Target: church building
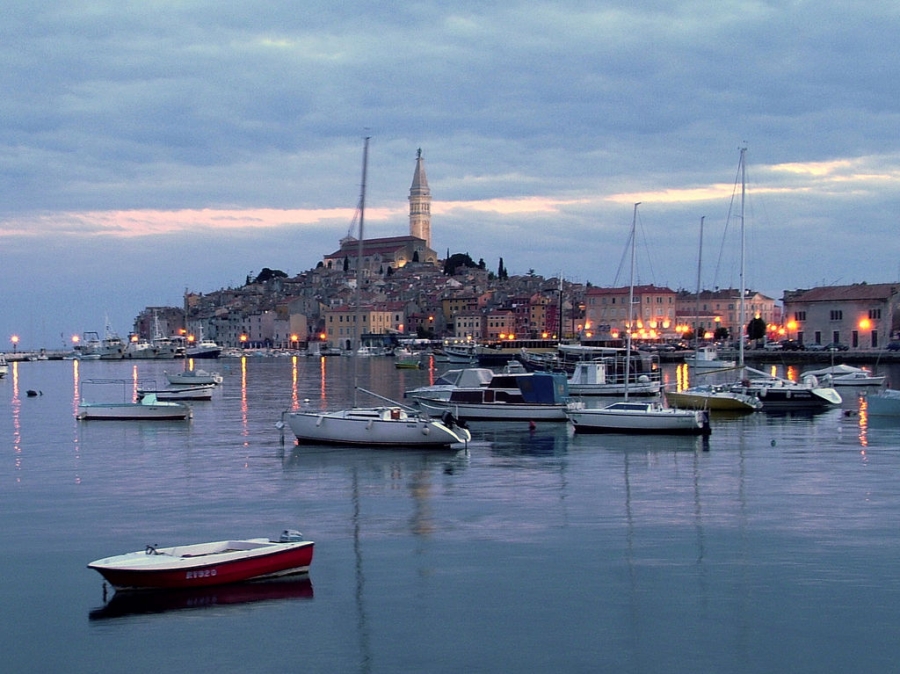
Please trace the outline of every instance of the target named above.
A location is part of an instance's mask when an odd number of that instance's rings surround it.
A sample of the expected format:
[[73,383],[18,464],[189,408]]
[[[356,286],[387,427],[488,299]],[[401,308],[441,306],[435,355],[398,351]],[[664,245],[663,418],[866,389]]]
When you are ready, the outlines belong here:
[[[426,176],[421,148],[417,152],[416,165],[409,196],[409,236],[404,236],[369,239],[363,240],[363,269],[374,274],[386,274],[388,267],[398,269],[412,262],[418,262],[439,265],[438,255],[431,247],[431,218],[430,213],[431,195]],[[323,258],[323,263],[326,268],[355,270],[359,250],[358,239],[349,235],[342,240],[339,249]]]

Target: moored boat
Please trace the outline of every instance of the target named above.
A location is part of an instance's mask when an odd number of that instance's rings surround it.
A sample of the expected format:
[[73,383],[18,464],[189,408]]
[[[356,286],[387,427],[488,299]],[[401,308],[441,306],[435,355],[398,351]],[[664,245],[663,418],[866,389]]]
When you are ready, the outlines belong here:
[[804,376],[811,375],[824,382],[830,383],[834,387],[877,387],[882,386],[885,380],[885,376],[872,374],[869,370],[845,364],[840,364],[820,369],[805,372]]
[[462,368],[446,370],[433,384],[419,387],[405,391],[404,397],[411,398],[415,400],[428,399],[449,399],[452,392],[459,388],[475,388],[488,386],[495,373],[488,368]]
[[591,361],[583,361],[575,364],[575,369],[568,381],[569,393],[574,396],[623,396],[627,390],[630,396],[654,396],[660,393],[661,385],[659,379],[652,379],[645,374],[641,374],[626,384],[625,379],[608,376],[607,364],[603,362]]
[[187,420],[192,418],[192,411],[189,406],[181,402],[158,400],[155,394],[147,394],[138,402],[124,402],[120,403],[100,402],[80,402],[76,417],[79,420]]
[[833,387],[821,385],[815,376],[806,375],[800,383],[772,375],[745,366],[744,371],[745,376],[741,381],[729,386],[732,392],[756,396],[763,405],[763,410],[791,410],[795,409],[814,410],[842,404],[842,397]]
[[200,369],[195,369],[174,373],[164,372],[169,383],[175,385],[197,385],[220,384],[224,381],[221,374]]
[[89,563],[87,567],[98,571],[116,590],[180,589],[213,586],[308,572],[313,556],[314,542],[301,540],[297,532],[286,531],[278,542],[263,538],[221,541],[170,547],[160,547],[149,545],[143,550],[100,559]]
[[668,403],[676,408],[729,412],[750,412],[762,409],[763,405],[755,395],[732,391],[728,386],[720,385],[699,385],[679,391],[666,391],[665,396]]
[[719,358],[718,351],[715,346],[708,345],[697,348],[692,355],[686,357],[685,361],[690,368],[705,370],[721,370],[734,368],[738,364],[733,360],[727,360]]
[[456,423],[454,419],[446,417],[439,421],[423,413],[405,409],[399,405],[387,406],[365,408],[355,407],[332,411],[303,410],[285,413],[288,425],[298,441],[304,443],[385,447],[393,449],[405,447],[424,448],[446,448],[454,444],[466,444],[471,438],[470,432]]
[[874,417],[894,417],[900,420],[900,391],[891,389],[886,389],[875,393],[870,394],[865,397],[867,414]]
[[[570,407],[567,411],[567,418],[573,425],[576,432],[664,433],[675,434],[708,434],[710,430],[707,411],[667,408],[657,401],[629,401],[629,394],[631,357],[625,359],[625,400],[598,408],[580,408]],[[626,354],[632,353],[632,333],[634,300],[633,296],[635,272],[635,240],[637,217],[639,203],[635,203],[630,237],[631,255],[631,265],[627,323]]]
[[138,398],[142,399],[148,395],[155,395],[158,401],[207,401],[212,399],[212,394],[216,386],[215,384],[203,384],[192,386],[183,386],[171,385],[165,388],[147,388],[139,387],[137,391]]
[[559,373],[516,373],[494,375],[486,386],[467,388],[455,388],[448,399],[419,399],[419,405],[430,414],[440,415],[448,412],[461,421],[553,420],[565,422],[567,405],[580,405],[571,403],[565,376]]
[[568,415],[576,432],[601,433],[638,433],[691,434],[695,435],[708,434],[710,430],[707,412],[700,410],[688,410],[664,407],[657,401],[639,401],[628,400],[613,403],[604,407],[575,410],[569,410]]

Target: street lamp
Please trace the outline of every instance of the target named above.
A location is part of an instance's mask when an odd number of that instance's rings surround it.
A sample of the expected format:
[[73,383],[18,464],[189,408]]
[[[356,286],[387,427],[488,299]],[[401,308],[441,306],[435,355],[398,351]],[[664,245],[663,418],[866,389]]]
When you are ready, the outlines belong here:
[[13,350],[14,355],[16,352],[19,339],[18,335],[12,335],[10,339],[10,340],[12,342]]
[[241,334],[240,336],[241,348],[244,349],[246,348],[246,344],[248,340],[248,336],[245,334]]

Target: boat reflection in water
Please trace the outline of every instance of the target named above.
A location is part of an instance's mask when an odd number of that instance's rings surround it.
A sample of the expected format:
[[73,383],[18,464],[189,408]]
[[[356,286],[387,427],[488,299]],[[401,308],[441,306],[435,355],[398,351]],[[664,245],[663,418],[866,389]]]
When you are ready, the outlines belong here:
[[141,591],[119,591],[103,606],[90,611],[89,620],[98,620],[136,615],[153,614],[186,609],[199,609],[280,600],[313,599],[313,587],[309,576],[297,577],[231,584],[192,589]]

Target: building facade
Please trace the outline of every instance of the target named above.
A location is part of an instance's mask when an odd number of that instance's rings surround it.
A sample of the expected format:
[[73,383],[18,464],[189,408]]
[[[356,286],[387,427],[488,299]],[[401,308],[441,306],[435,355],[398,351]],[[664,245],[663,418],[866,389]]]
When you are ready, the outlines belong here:
[[[629,287],[609,288],[592,287],[585,290],[585,311],[584,336],[602,340],[607,339],[618,339],[625,333],[630,317],[634,320],[633,337],[640,339],[654,339],[676,337],[676,292],[666,287],[659,287],[652,285],[634,286],[633,293]],[[628,298],[633,294],[633,305],[629,313]]]
[[900,333],[900,283],[888,284],[859,284],[825,287],[803,290],[785,291],[783,298],[784,319],[788,337],[806,344],[821,344],[840,343],[856,349],[875,349],[882,348]]

